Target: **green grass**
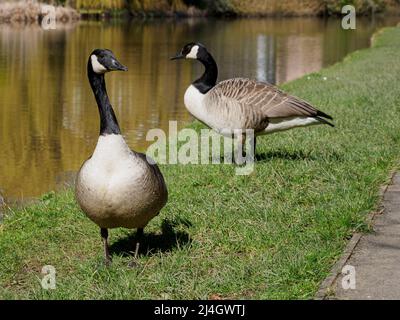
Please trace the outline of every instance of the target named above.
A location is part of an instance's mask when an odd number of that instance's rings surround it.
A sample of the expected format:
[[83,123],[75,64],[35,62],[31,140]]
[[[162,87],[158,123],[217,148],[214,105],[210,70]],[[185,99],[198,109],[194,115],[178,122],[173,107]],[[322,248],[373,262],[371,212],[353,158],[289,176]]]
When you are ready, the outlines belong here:
[[[214,294],[224,298],[274,299],[311,299],[353,233],[368,230],[365,220],[367,214],[376,208],[379,187],[387,181],[390,170],[398,167],[400,152],[400,28],[392,28],[378,34],[373,48],[353,53],[342,62],[322,71],[283,86],[285,90],[304,98],[335,117],[336,129],[324,126],[294,130],[258,139],[258,153],[261,159],[256,165],[255,172],[249,176],[236,176],[233,165],[174,165],[162,167],[170,190],[170,199],[168,204],[146,229],[139,268],[129,269],[127,264],[131,258],[127,253],[134,231],[120,229],[110,230],[113,255],[113,265],[108,269],[103,266],[102,247],[98,228],[86,218],[76,205],[72,191],[48,194],[37,204],[9,213],[0,227],[0,297],[8,299],[21,298],[48,299],[83,299],[211,298]],[[47,291],[40,289],[41,267],[47,263],[57,268],[57,289]]]

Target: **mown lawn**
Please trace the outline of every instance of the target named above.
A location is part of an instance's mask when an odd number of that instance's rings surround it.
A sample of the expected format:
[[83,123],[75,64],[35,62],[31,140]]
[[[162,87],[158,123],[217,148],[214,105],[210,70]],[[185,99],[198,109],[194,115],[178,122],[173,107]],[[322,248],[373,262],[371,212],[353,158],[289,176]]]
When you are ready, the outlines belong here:
[[[46,194],[38,204],[8,213],[0,230],[0,298],[69,299],[93,298],[98,299],[197,298],[302,299],[312,298],[354,231],[367,231],[365,216],[377,206],[379,186],[388,182],[388,171],[398,167],[400,152],[400,28],[389,28],[377,35],[372,48],[351,54],[343,62],[283,86],[284,89],[308,100],[324,111],[334,116],[336,127],[323,126],[301,129],[264,137],[258,140],[258,160],[254,173],[248,176],[236,176],[233,165],[171,165],[162,167],[169,187],[170,199],[166,208],[146,228],[139,266],[135,269],[128,268],[130,243],[134,231],[119,229],[110,232],[114,264],[109,268],[104,267],[101,242],[98,228],[86,218],[76,205],[72,191]],[[41,268],[49,263],[57,269],[57,289],[45,291],[40,286]]]

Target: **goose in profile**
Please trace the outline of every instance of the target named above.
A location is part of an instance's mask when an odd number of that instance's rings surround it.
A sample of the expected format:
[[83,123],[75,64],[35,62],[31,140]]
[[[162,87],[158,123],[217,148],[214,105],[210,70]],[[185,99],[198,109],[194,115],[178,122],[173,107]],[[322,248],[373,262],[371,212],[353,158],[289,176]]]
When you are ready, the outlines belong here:
[[[212,56],[201,43],[190,43],[185,45],[177,55],[170,60],[183,59],[194,59],[199,61],[206,67],[203,75],[191,84],[186,91],[184,97],[184,103],[189,112],[198,120],[222,135],[231,136],[233,131],[238,129],[243,130],[249,129],[254,130],[254,153],[256,145],[256,136],[263,135],[299,127],[322,124],[335,126],[326,119],[332,120],[332,117],[317,109],[305,101],[282,91],[272,84],[244,78],[235,78],[223,81],[217,84],[218,68],[216,63]],[[245,139],[244,134],[237,137],[238,149],[242,150]]]
[[85,214],[100,227],[102,237],[104,244],[104,252],[107,265],[111,262],[108,245],[108,229],[120,227],[129,228],[137,228],[136,239],[135,257],[131,264],[134,265],[138,254],[140,238],[143,233],[143,229],[153,217],[155,217],[166,204],[168,196],[167,188],[162,174],[157,165],[143,154],[134,151],[130,149],[121,134],[120,128],[107,94],[105,80],[105,73],[118,70],[127,71],[126,67],[121,64],[110,50],[104,49],[96,49],[90,55],[87,66],[88,78],[97,103],[100,117],[100,134],[93,154],[88,160],[84,162],[77,175],[75,190],[75,195],[78,203]]

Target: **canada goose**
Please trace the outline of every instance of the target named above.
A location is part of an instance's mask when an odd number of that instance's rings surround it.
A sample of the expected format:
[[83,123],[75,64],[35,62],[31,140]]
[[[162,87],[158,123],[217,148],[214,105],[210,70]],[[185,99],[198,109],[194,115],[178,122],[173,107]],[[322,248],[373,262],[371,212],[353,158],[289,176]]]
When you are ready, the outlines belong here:
[[[183,59],[193,59],[198,60],[206,67],[203,75],[189,86],[184,95],[184,103],[189,112],[196,118],[222,135],[231,136],[234,129],[254,129],[254,153],[256,142],[256,136],[310,125],[325,124],[335,126],[326,120],[332,117],[318,110],[305,101],[290,95],[282,91],[275,86],[268,83],[242,78],[235,78],[223,81],[217,84],[218,68],[216,63],[212,56],[201,43],[190,43],[185,45],[179,53],[170,60]],[[244,135],[239,135],[237,139],[238,149],[243,150]]]
[[81,208],[88,217],[100,227],[103,241],[106,264],[111,262],[108,247],[108,229],[118,227],[137,228],[135,257],[132,264],[137,258],[139,246],[139,239],[143,233],[143,229],[152,218],[165,206],[168,197],[167,188],[162,174],[156,164],[149,163],[145,155],[131,150],[126,143],[121,133],[120,128],[107,94],[104,76],[106,72],[119,70],[127,71],[126,67],[121,64],[110,50],[104,49],[96,49],[90,55],[87,66],[88,78],[97,103],[100,117],[100,133],[96,147],[92,156],[84,162],[77,176],[75,192],[76,198]]

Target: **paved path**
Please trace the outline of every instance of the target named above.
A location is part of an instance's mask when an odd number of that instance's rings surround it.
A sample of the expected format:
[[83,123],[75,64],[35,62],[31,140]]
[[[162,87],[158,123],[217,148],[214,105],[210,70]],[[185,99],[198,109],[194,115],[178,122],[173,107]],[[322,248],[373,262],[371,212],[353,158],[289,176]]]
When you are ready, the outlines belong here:
[[371,234],[362,235],[346,261],[343,261],[345,265],[350,265],[355,267],[355,289],[351,289],[343,290],[342,285],[343,275],[339,274],[332,286],[334,290],[334,295],[330,298],[337,299],[400,299],[400,174],[398,173],[392,178],[392,183],[387,189],[383,198],[383,212],[375,216],[373,222],[374,230]]

